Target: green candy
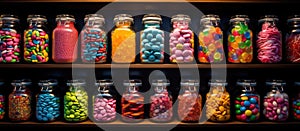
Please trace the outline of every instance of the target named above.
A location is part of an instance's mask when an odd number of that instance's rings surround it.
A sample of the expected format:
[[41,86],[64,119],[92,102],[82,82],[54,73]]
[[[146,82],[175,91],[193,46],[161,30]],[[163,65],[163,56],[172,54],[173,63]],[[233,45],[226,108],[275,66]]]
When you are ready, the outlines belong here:
[[236,104],[235,107],[236,109],[240,109],[241,105],[240,104]]
[[236,97],[236,100],[241,101],[241,98],[240,97]]
[[300,106],[300,103],[299,102],[295,105]]
[[236,114],[238,115],[242,113],[241,112],[240,110],[236,110]]
[[235,40],[235,37],[232,35],[229,36],[229,41],[232,42],[236,41]]
[[251,115],[250,117],[250,121],[252,121],[256,120],[256,116],[255,115]]
[[20,54],[18,52],[14,52],[14,55],[19,56]]
[[238,43],[239,47],[239,48],[244,49],[246,47],[245,43],[242,42]]
[[246,40],[245,42],[245,46],[248,47],[249,47],[253,44],[252,43],[250,40]]
[[18,60],[15,59],[12,59],[11,62],[14,63]]

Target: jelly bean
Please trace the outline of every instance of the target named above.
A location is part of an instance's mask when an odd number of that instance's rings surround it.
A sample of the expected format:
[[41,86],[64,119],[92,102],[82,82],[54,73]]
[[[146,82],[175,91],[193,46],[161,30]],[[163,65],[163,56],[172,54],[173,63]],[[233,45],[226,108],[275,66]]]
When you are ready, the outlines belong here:
[[263,113],[268,120],[275,121],[283,121],[287,120],[289,112],[288,111],[289,107],[288,96],[283,94],[278,91],[277,90],[276,95],[268,94],[270,95],[265,96],[264,101],[264,108]]
[[4,119],[5,113],[6,113],[5,106],[5,98],[1,93],[0,95],[0,120]]
[[16,29],[10,28],[1,28],[0,31],[0,62],[3,63],[13,63],[20,62],[20,41],[21,37],[20,33],[15,30]]
[[150,110],[150,119],[154,121],[158,121],[163,122],[170,121],[173,115],[172,102],[171,98],[169,97],[168,93],[160,93],[159,95],[155,95],[151,96],[150,101],[151,101]]
[[93,117],[96,121],[107,122],[112,121],[116,119],[116,100],[115,100],[111,98],[110,99],[104,98],[98,98],[98,97],[94,99],[93,112]]
[[86,120],[88,115],[88,99],[87,92],[82,89],[79,89],[79,87],[76,88],[78,88],[77,91],[73,92],[66,92],[66,94],[64,97],[64,117],[66,121],[70,121],[77,122]]
[[260,32],[258,33],[257,46],[258,50],[257,51],[258,55],[257,56],[258,60],[263,63],[276,63],[281,61],[282,57],[282,50],[281,33],[276,26],[268,22],[265,22],[262,26],[262,28]]
[[122,97],[121,101],[122,105],[122,114],[123,120],[127,121],[128,122],[132,122],[141,121],[144,117],[144,98],[142,97],[136,97],[129,95],[125,95],[127,96]]
[[10,120],[15,121],[25,121],[30,119],[32,113],[31,104],[31,96],[22,94],[17,95],[13,94],[10,94],[9,97],[9,103],[8,115],[10,119]]
[[36,117],[38,121],[52,121],[58,119],[58,118],[60,115],[60,101],[59,97],[54,96],[53,94],[45,93],[46,94],[41,94],[37,96],[36,113]]
[[178,105],[178,113],[180,121],[185,122],[198,122],[201,116],[202,110],[202,98],[197,96],[198,95],[182,95],[178,97],[179,102]]
[[293,98],[292,101],[292,110],[291,108],[293,118],[296,120],[300,120],[300,99],[296,98]]

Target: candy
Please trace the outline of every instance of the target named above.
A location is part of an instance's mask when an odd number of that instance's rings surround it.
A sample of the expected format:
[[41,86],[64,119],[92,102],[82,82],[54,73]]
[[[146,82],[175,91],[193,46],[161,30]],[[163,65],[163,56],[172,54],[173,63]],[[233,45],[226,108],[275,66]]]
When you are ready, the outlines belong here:
[[20,62],[20,41],[21,37],[20,33],[16,30],[12,28],[1,28],[0,31],[0,62],[3,63],[13,63]]
[[243,94],[237,97],[236,96],[235,105],[236,113],[235,115],[237,120],[241,121],[250,122],[257,121],[259,119],[260,115],[258,112],[260,111],[259,98],[259,96],[251,93],[243,93]]
[[264,108],[263,113],[265,117],[269,120],[274,121],[284,121],[288,119],[289,111],[288,112],[289,106],[289,104],[288,99],[289,99],[287,95],[279,91],[277,91],[273,94],[268,94],[264,99]]
[[44,93],[46,94],[41,94],[37,96],[36,113],[36,117],[38,121],[52,121],[58,119],[58,118],[60,115],[60,99],[54,95],[49,93]]
[[300,39],[300,34],[294,33],[291,34],[290,33],[286,39],[287,47],[287,61],[290,62],[295,63],[299,63],[300,61],[300,54],[298,53],[300,50],[300,45],[299,47]]
[[122,106],[122,114],[123,120],[127,121],[128,122],[140,121],[141,120],[144,118],[144,97],[139,96],[127,95],[125,96],[123,96],[121,100]]
[[262,28],[260,32],[258,33],[257,46],[257,53],[258,53],[257,57],[260,62],[265,63],[276,63],[281,61],[282,57],[282,50],[281,33],[276,26],[276,25],[273,24],[268,22],[264,22],[266,23],[262,24]]
[[116,119],[116,100],[111,98],[107,99],[107,98],[96,97],[94,100],[93,111],[93,118],[97,121],[105,122],[112,121]]
[[1,93],[0,96],[0,120],[4,119],[6,111],[5,108],[6,110],[5,105],[5,98]]
[[179,103],[178,104],[178,113],[180,121],[185,122],[198,122],[200,118],[202,111],[202,99],[196,94],[192,94],[194,95],[180,95],[178,98]]
[[70,91],[66,92],[65,96],[64,97],[64,117],[66,121],[70,121],[77,122],[86,120],[88,115],[88,99],[87,92],[80,88],[83,88],[81,87],[75,87],[78,89],[75,91]]
[[292,113],[291,112],[293,119],[298,120],[300,120],[300,99],[297,97],[296,97],[292,99],[292,105],[291,109]]
[[151,96],[150,101],[151,101],[150,110],[150,119],[156,121],[164,122],[166,121],[170,121],[173,115],[172,102],[172,101],[167,92],[162,92],[164,93],[161,93]]
[[9,101],[8,106],[8,117],[13,121],[24,121],[28,120],[31,116],[32,112],[31,105],[31,96],[26,94],[24,94],[20,93],[22,94],[10,94],[8,100]]

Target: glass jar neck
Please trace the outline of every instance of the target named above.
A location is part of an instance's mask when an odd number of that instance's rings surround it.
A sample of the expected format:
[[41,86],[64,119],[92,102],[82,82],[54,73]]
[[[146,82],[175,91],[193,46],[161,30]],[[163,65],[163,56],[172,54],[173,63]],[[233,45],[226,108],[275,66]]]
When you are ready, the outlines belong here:
[[57,22],[57,26],[70,27],[74,27],[74,22],[69,20],[58,20]]
[[41,88],[41,92],[46,93],[54,92],[53,91],[53,87],[51,86],[42,86]]
[[183,20],[181,21],[175,21],[172,23],[173,27],[174,28],[179,28],[180,29],[185,28],[189,28],[189,22],[187,21]]
[[128,86],[127,89],[128,92],[131,93],[137,93],[139,89],[137,86]]
[[165,86],[156,86],[154,89],[155,92],[158,93],[166,93],[167,91],[167,87]]
[[35,28],[40,28],[44,26],[45,26],[46,22],[40,21],[31,21],[27,23],[29,23],[28,26],[29,24],[28,28],[30,29]]
[[145,23],[144,26],[145,29],[151,28],[160,29],[160,24],[158,23]]
[[124,21],[119,21],[115,23],[115,26],[119,28],[127,28],[131,27],[132,24],[133,23],[127,20]]
[[14,89],[15,92],[23,92],[27,91],[27,87],[25,86],[15,86]]
[[85,27],[91,27],[98,28],[102,28],[104,25],[104,23],[99,21],[92,20],[88,20],[85,25]]

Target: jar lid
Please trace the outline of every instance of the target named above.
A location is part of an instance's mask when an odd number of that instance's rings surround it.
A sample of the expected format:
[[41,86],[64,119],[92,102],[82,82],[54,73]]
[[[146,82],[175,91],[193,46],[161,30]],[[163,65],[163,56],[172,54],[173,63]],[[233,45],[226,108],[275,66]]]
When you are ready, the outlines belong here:
[[112,86],[113,85],[113,81],[110,79],[105,79],[101,80],[97,80],[95,84],[97,86]]
[[211,80],[207,83],[211,86],[226,86],[229,84],[225,81],[227,80]]
[[171,21],[171,22],[178,21],[185,21],[190,22],[191,20],[190,16],[189,15],[181,14],[176,14],[178,15],[173,15]]
[[84,86],[86,84],[85,80],[77,79],[73,80],[68,80],[67,82],[67,86]]
[[230,22],[249,22],[250,19],[249,19],[248,15],[235,15],[231,17]]
[[146,14],[148,15],[144,15],[142,19],[143,23],[156,23],[161,24],[162,23],[162,19],[160,15],[156,14]]
[[38,84],[40,86],[54,86],[58,85],[58,81],[55,79],[49,79],[45,80],[40,80]]
[[255,80],[248,79],[244,79],[242,80],[238,80],[237,83],[238,86],[256,86],[256,84],[257,84]]
[[268,80],[267,82],[266,80],[266,85],[269,86],[275,85],[276,86],[285,86],[286,84],[287,83],[283,80]]
[[19,22],[19,19],[17,15],[8,14],[4,14],[0,16],[0,20],[11,20],[12,21]]
[[73,15],[67,14],[61,14],[56,16],[56,21],[62,20],[66,20],[70,21],[75,22],[75,17]]
[[126,86],[141,86],[142,84],[141,80],[136,79],[132,79],[130,80],[124,80],[124,81],[123,85]]
[[300,81],[295,81],[294,84],[296,86],[300,86]]
[[203,15],[201,19],[200,18],[200,23],[204,22],[213,21],[220,21],[220,19],[218,15],[213,14],[209,14],[207,15]]
[[153,86],[169,86],[170,84],[169,80],[160,79],[158,80],[153,80],[152,83]]
[[87,22],[89,20],[95,21],[99,21],[105,23],[105,19],[104,19],[103,15],[97,14],[89,14],[85,15],[84,21]]
[[287,21],[288,23],[293,22],[299,22],[300,20],[300,15],[292,15],[291,17],[290,15]]
[[257,21],[259,22],[272,21],[279,21],[278,16],[274,15],[265,15],[261,17],[262,18]]
[[18,80],[12,80],[11,85],[16,86],[27,86],[32,84],[31,80],[29,79],[22,79]]
[[47,22],[46,16],[42,15],[34,14],[30,14],[32,15],[28,15],[27,20],[27,22],[34,21],[38,21]]
[[117,14],[119,15],[115,15],[114,20],[113,19],[114,23],[116,23],[120,21],[129,21],[133,23],[134,22],[132,16],[128,14]]
[[180,84],[182,85],[180,86],[199,86],[199,81],[197,80],[182,80]]

